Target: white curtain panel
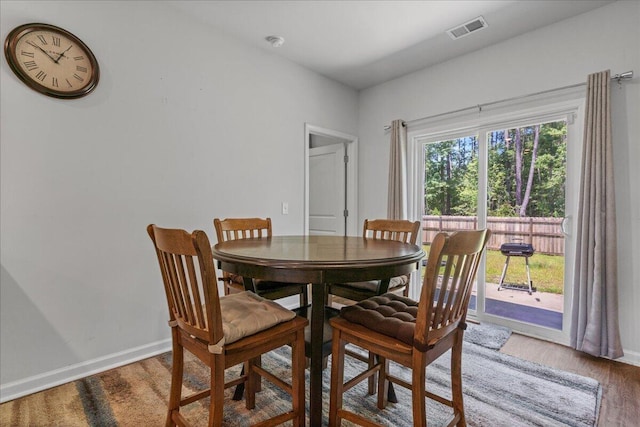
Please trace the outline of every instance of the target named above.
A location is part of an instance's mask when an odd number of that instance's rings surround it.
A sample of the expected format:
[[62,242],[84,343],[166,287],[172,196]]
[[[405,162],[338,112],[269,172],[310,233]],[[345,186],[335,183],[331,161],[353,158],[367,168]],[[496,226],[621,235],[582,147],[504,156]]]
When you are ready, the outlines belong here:
[[579,198],[576,251],[576,261],[573,291],[571,343],[575,349],[600,357],[615,358],[623,356],[622,345],[620,341],[618,314],[616,228],[610,102],[610,71],[601,72],[588,75],[582,167],[582,180]]
[[390,159],[389,164],[389,176],[387,214],[388,219],[407,219],[408,212],[407,189],[407,133],[405,124],[403,120],[393,120],[391,128]]

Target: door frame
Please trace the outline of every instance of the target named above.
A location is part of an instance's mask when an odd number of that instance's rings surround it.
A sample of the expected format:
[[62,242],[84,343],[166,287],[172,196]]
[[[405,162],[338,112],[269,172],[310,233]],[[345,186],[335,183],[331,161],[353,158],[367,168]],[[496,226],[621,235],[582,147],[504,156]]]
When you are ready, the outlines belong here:
[[346,170],[347,209],[349,213],[347,219],[347,235],[359,235],[360,231],[358,224],[358,214],[357,210],[358,202],[358,193],[357,170],[358,160],[357,156],[358,150],[358,137],[338,131],[306,123],[304,124],[304,198],[303,221],[303,234],[308,236],[309,230],[309,153],[311,138],[312,135],[339,139],[346,142],[346,152],[349,159]]

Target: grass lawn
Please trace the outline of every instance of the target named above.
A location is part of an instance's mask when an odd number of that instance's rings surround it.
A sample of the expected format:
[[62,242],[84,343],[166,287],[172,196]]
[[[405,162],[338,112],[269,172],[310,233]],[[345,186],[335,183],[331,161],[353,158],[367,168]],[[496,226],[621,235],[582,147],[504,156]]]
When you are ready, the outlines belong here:
[[[563,294],[564,270],[564,256],[535,254],[529,258],[530,274],[533,284],[539,292],[543,292]],[[487,252],[487,282],[499,283],[506,257],[499,251],[491,250]],[[522,283],[526,284],[527,277],[526,272],[525,258],[511,256],[505,282],[510,283]]]
[[[564,264],[564,256],[536,254],[529,258],[530,274],[533,285],[540,292],[563,294]],[[506,257],[497,250],[489,250],[487,253],[487,270],[486,281],[489,283],[499,283]],[[511,257],[509,265],[505,279],[505,283],[511,283],[526,284],[527,279],[525,263],[525,257],[512,257]],[[424,246],[425,253],[428,253],[429,246]]]

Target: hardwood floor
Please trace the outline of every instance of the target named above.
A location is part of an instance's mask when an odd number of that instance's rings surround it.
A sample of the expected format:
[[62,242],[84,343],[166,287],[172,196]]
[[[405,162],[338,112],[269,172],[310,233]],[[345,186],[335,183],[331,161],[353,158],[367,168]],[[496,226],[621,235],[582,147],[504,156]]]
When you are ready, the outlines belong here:
[[640,367],[590,356],[561,345],[539,340],[514,333],[500,351],[517,357],[577,374],[593,378],[600,382],[603,390],[601,406],[599,416],[599,427],[621,426],[628,427],[640,425]]

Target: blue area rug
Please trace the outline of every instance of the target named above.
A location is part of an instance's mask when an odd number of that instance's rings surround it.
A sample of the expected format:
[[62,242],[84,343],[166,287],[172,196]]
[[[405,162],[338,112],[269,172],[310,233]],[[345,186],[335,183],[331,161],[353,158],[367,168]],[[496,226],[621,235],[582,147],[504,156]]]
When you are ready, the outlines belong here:
[[[465,337],[462,367],[465,411],[468,425],[493,427],[542,426],[546,427],[561,426],[596,427],[601,398],[601,387],[596,380],[526,361],[496,351],[504,344],[511,334],[509,329],[493,325],[469,324]],[[383,412],[376,408],[376,396],[367,395],[366,381],[346,392],[343,405],[386,426],[412,427],[411,395],[408,390],[395,386],[398,404],[390,403]],[[427,368],[427,389],[450,398],[450,356],[448,352]],[[443,426],[452,413],[451,409],[428,399],[427,412],[429,426]],[[283,367],[282,376],[286,375],[288,350],[283,348],[263,359],[263,363],[279,365]],[[346,358],[345,380],[354,377],[365,365],[353,359]],[[325,370],[323,381],[324,418],[326,423],[328,415],[330,363],[329,369]],[[236,417],[242,414],[250,419],[256,415],[245,410],[241,403],[237,403],[234,414],[228,418],[232,425],[247,425]],[[411,381],[410,371],[393,363],[391,369],[397,375]],[[343,420],[343,426],[353,425]],[[281,398],[288,399],[282,393]]]

